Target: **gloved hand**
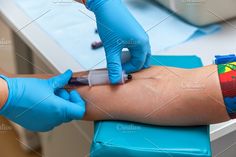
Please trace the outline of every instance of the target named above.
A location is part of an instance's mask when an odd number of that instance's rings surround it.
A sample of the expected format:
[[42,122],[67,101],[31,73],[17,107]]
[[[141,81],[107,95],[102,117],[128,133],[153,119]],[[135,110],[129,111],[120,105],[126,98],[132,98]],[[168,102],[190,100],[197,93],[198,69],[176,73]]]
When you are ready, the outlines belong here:
[[6,103],[0,111],[0,114],[24,127],[32,131],[40,131],[42,132],[51,130],[55,127],[65,122],[71,121],[75,119],[77,120],[81,119],[84,115],[85,111],[85,103],[77,92],[78,91],[72,91],[69,93],[64,89],[62,89],[68,82],[72,75],[72,73],[69,69],[68,71],[60,75],[47,80],[32,78],[8,78],[4,76],[0,76],[8,82],[9,94],[8,99]]
[[128,48],[131,54],[131,60],[123,65],[123,69],[127,73],[135,72],[140,70],[143,68],[149,68],[149,63],[151,52],[150,48],[149,37],[143,29],[134,18],[125,6],[120,0],[87,0],[86,3],[87,8],[95,13],[96,17],[98,30],[100,37],[103,42],[106,52],[107,66],[111,83],[114,84],[119,83],[121,79],[122,70],[121,57],[121,53],[123,48]]

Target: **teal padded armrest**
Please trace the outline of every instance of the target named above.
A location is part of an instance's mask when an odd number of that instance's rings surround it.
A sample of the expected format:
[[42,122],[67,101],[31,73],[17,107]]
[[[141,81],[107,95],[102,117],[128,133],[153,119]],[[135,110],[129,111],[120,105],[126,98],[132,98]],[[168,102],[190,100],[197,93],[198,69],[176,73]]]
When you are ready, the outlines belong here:
[[[129,122],[115,121],[101,121],[95,123],[95,133],[93,141],[91,148],[91,157],[118,157],[122,156],[127,157],[210,157],[211,155],[210,139],[209,134],[209,126],[187,127],[163,127]],[[172,66],[176,67],[187,68],[194,68],[202,66],[202,62],[198,57],[194,56],[154,56],[152,59],[152,65]]]

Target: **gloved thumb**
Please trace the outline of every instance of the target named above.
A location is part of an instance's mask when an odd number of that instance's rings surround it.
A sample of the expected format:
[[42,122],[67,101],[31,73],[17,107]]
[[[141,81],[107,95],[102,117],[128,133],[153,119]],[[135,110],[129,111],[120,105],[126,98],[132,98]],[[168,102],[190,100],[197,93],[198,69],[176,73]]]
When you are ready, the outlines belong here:
[[120,51],[118,50],[113,49],[106,53],[107,62],[107,66],[109,75],[109,77],[111,84],[119,84],[122,79],[121,76],[122,78],[122,71],[121,58]]
[[50,79],[49,80],[50,83],[53,89],[57,89],[62,88],[66,85],[67,85],[72,76],[72,72],[71,70],[67,70],[66,72],[60,75],[54,77]]
[[66,107],[67,119],[70,120],[75,120],[73,119],[79,120],[83,118],[85,113],[85,111],[86,109],[84,100],[83,100],[77,91],[74,90],[70,92],[70,101]]

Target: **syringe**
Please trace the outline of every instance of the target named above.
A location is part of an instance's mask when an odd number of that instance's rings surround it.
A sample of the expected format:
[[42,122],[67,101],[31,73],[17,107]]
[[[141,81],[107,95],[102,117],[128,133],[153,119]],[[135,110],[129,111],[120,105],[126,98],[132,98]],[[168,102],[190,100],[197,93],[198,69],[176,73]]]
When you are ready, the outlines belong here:
[[[110,84],[108,72],[107,70],[91,70],[87,75],[79,77],[72,77],[68,84],[68,86],[77,86],[90,85],[88,86],[103,85]],[[124,72],[122,72],[122,78],[120,84],[124,84],[126,81],[131,80],[132,80],[132,75],[128,74],[127,74]]]

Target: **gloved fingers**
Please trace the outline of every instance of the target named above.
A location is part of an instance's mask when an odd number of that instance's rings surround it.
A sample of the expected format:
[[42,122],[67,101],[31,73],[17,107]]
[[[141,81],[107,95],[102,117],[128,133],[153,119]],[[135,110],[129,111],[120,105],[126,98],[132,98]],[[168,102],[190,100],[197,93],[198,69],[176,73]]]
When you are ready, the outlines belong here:
[[121,56],[121,50],[116,48],[112,48],[114,49],[109,50],[109,52],[106,52],[107,65],[109,76],[109,77],[111,84],[116,84],[120,83],[120,82],[122,79],[122,73]]
[[147,51],[142,49],[133,48],[129,48],[130,54],[131,54],[131,58],[130,61],[129,61],[123,65],[123,69],[124,69],[126,73],[131,73],[136,72],[142,69],[146,61],[147,55]]
[[149,38],[147,34],[143,34],[145,35],[141,35],[136,39],[137,43],[132,44],[128,45],[127,46],[130,52],[131,56],[131,60],[123,65],[123,69],[128,73],[136,72],[144,68],[148,68],[150,63],[151,51],[150,43],[149,42]]
[[85,113],[86,108],[85,107],[85,103],[83,99],[81,97],[78,92],[74,90],[70,92],[70,102],[67,102],[66,104],[66,108],[65,106],[66,111],[65,111],[66,113],[65,122],[67,122],[74,119],[79,120],[83,118]]
[[146,60],[143,67],[145,69],[150,67],[151,57],[151,48],[149,45],[147,56],[146,55]]
[[55,91],[55,95],[62,98],[66,100],[70,100],[70,94],[68,93],[69,92],[64,89],[59,89]]
[[81,96],[80,95],[76,90],[72,90],[70,93],[70,101],[81,106],[81,107],[85,107],[85,103]]
[[49,80],[50,85],[51,85],[54,90],[57,89],[62,88],[66,85],[67,85],[72,76],[72,72],[71,70],[67,70],[66,72],[60,75],[54,77],[50,79]]

